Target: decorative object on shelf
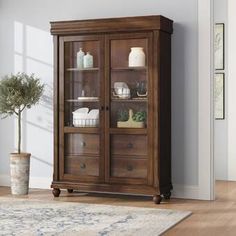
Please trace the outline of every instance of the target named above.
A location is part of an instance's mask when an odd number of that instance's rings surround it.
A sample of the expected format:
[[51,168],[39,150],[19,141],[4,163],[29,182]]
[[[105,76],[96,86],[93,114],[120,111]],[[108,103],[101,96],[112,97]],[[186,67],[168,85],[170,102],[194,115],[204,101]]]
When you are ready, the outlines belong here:
[[97,109],[92,109],[89,113],[89,108],[83,107],[85,108],[80,108],[73,112],[72,111],[73,117],[73,125],[76,127],[97,127],[99,124],[99,110]]
[[137,82],[136,86],[137,92],[137,96],[140,97],[146,97],[148,93],[147,90],[146,81],[142,80],[144,81],[141,81]]
[[81,97],[85,97],[85,90],[82,90],[81,93]]
[[125,82],[115,82],[114,85],[114,90],[115,92],[113,94],[114,97],[118,97],[122,99],[126,99],[130,98],[130,90],[128,86]]
[[83,58],[83,64],[84,68],[93,68],[93,56],[89,53],[91,52],[87,52],[87,53]]
[[134,121],[139,122],[145,122],[147,117],[147,115],[145,111],[139,111],[135,113],[132,118],[133,118]]
[[145,54],[142,47],[131,47],[131,52],[129,54],[129,67],[144,67],[145,65]]
[[77,51],[77,68],[82,69],[84,68],[84,57],[85,53],[81,50],[83,49],[81,47],[78,53]]
[[224,70],[224,23],[217,23],[216,25],[215,23],[214,40],[214,56],[215,66],[215,70]]
[[215,73],[214,80],[215,78],[214,87],[214,104],[215,110],[214,108],[215,118],[217,120],[221,120],[225,119],[225,115],[224,98],[224,73]]
[[13,195],[24,195],[28,194],[29,181],[30,161],[31,153],[25,153],[21,151],[21,124],[22,114],[25,108],[30,108],[38,103],[43,93],[44,85],[40,83],[40,79],[35,77],[34,74],[30,75],[23,73],[19,73],[15,75],[5,76],[0,82],[0,113],[5,118],[12,115],[16,115],[18,122],[18,149],[16,153],[11,153],[10,157],[11,187],[11,191]]
[[144,128],[145,126],[145,122],[143,121],[134,121],[133,118],[134,117],[133,110],[131,109],[129,109],[129,117],[127,121],[118,121],[117,123],[117,127],[120,128]]
[[118,119],[116,120],[121,121],[123,122],[128,120],[129,118],[129,114],[127,110],[119,110],[118,113]]

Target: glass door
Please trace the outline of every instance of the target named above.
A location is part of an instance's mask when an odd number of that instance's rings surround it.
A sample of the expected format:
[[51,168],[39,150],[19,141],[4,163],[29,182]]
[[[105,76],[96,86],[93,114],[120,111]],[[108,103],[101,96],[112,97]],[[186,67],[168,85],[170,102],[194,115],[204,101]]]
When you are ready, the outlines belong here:
[[122,182],[136,184],[147,184],[152,177],[149,172],[150,166],[152,161],[149,154],[150,146],[152,142],[151,135],[147,135],[150,128],[149,124],[151,117],[152,98],[151,81],[151,72],[152,54],[150,49],[152,36],[150,33],[144,34],[137,34],[126,34],[114,35],[109,37],[109,88],[110,92],[108,100],[110,110],[109,115],[109,140],[110,150],[108,154],[108,162],[110,167],[108,175],[109,181],[114,182]]
[[103,150],[100,148],[103,141],[103,134],[99,131],[103,129],[104,123],[104,117],[103,113],[104,101],[103,91],[104,65],[103,53],[104,47],[104,39],[100,36],[68,36],[60,38],[60,66],[59,87],[60,94],[59,96],[60,112],[59,116],[60,124],[60,163],[63,163],[60,167],[60,177],[65,180],[73,179],[85,181],[94,181],[102,179],[104,170]]

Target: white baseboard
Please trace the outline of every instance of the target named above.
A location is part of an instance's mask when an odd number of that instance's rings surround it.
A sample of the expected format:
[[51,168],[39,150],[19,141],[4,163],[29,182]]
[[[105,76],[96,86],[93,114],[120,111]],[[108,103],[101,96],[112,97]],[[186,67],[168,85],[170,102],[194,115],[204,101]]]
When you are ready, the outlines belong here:
[[[31,188],[50,189],[51,181],[52,183],[52,178],[38,177],[30,177],[30,181],[29,186]],[[0,186],[9,186],[11,185],[10,180],[10,176],[8,175],[0,175]]]
[[[174,184],[173,187],[172,196],[176,198],[189,199],[201,199],[199,196],[199,187],[197,186],[187,186]],[[30,185],[29,183],[30,188],[50,189],[52,178],[38,177],[30,177]],[[0,186],[10,186],[10,176],[6,175],[0,175]]]

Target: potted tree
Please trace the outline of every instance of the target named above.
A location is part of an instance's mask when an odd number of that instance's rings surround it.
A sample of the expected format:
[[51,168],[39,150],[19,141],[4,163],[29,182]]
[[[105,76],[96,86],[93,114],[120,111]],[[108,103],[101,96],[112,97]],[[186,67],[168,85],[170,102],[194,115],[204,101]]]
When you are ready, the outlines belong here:
[[7,75],[0,80],[0,113],[3,118],[14,115],[17,117],[18,129],[18,137],[17,152],[10,154],[11,183],[11,190],[12,194],[21,195],[28,194],[29,180],[30,159],[31,153],[26,153],[21,151],[21,120],[23,111],[28,108],[38,103],[44,89],[44,85],[40,83],[40,80],[33,75],[35,74],[29,75],[25,73],[18,73],[15,75]]

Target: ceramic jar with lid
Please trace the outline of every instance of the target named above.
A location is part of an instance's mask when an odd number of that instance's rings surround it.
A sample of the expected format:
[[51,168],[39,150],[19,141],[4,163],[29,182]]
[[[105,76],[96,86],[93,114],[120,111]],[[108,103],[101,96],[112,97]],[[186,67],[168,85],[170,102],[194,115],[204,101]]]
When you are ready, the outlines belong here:
[[145,65],[145,54],[142,47],[131,47],[131,52],[129,54],[129,67],[144,67]]

